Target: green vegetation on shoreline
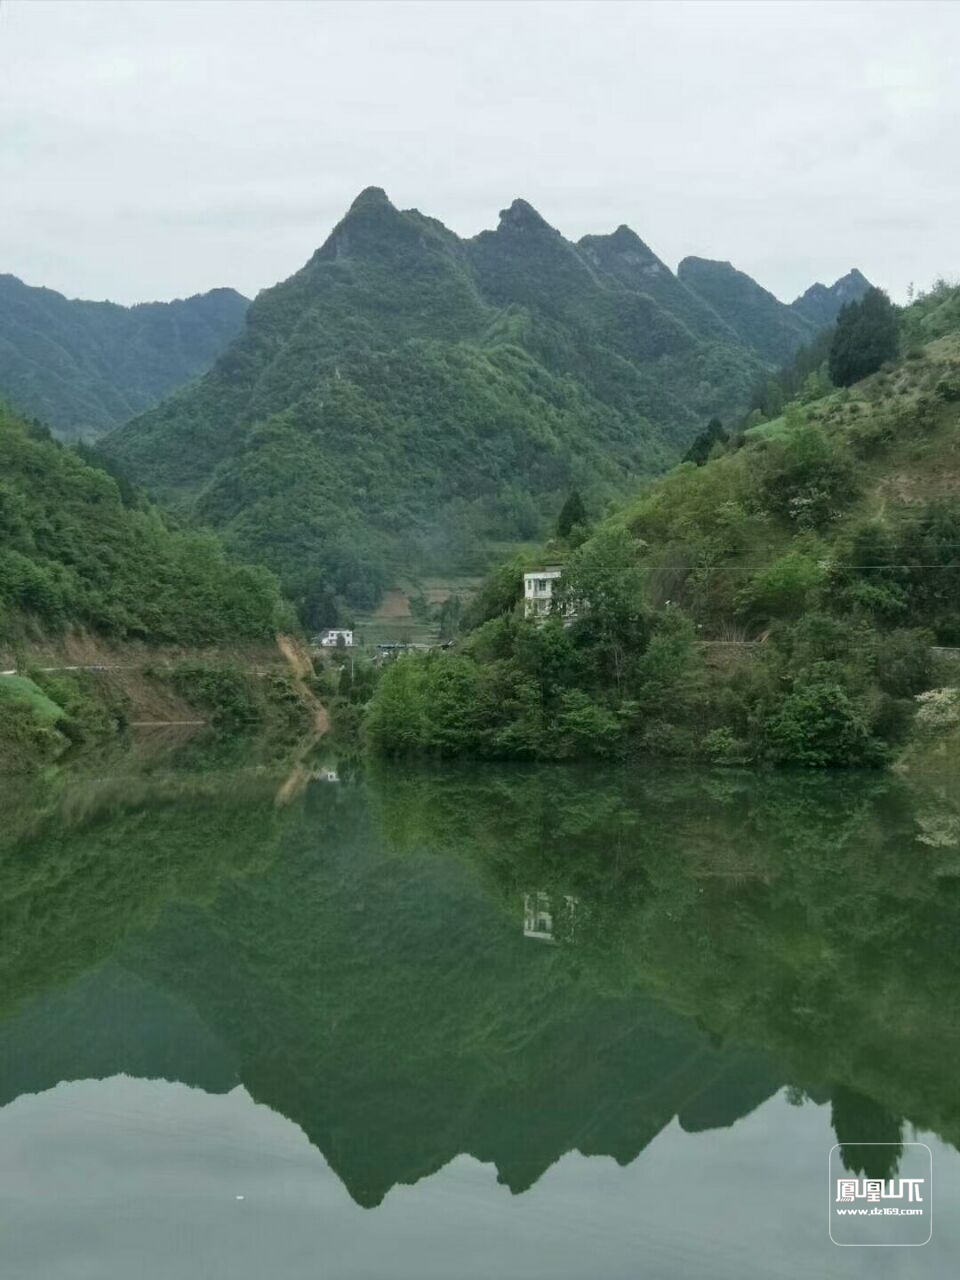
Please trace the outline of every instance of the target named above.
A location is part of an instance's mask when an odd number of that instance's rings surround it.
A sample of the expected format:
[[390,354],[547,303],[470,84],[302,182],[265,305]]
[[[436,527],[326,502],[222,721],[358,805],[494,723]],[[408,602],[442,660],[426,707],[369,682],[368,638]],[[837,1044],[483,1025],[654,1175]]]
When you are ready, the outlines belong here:
[[[178,651],[269,645],[293,617],[269,571],[233,562],[212,534],[183,529],[115,475],[92,449],[61,446],[45,430],[0,409],[0,642],[16,674],[0,674],[0,770],[30,771],[62,754],[71,744],[91,742],[118,732],[130,716],[126,699],[96,672],[101,665],[143,665],[140,649]],[[251,724],[284,720],[281,704],[293,696],[280,675],[261,677],[239,672],[228,660],[207,657],[187,668],[171,664],[169,655],[156,671],[198,715]],[[93,651],[83,658],[36,658],[37,652],[72,646]]]
[[[704,465],[685,462],[575,544],[550,543],[541,562],[562,559],[564,570],[553,616],[540,625],[522,617],[520,561],[502,567],[467,612],[468,631],[455,653],[405,658],[386,671],[369,705],[364,726],[373,749],[386,753],[540,759],[642,755],[811,766],[877,765],[895,758],[917,732],[933,733],[935,690],[957,679],[952,666],[938,666],[932,647],[960,645],[959,569],[960,505],[954,490],[960,467],[960,291],[942,286],[915,304],[899,319],[903,356],[852,387],[833,391],[823,370],[775,421],[754,414],[746,431],[715,439]],[[754,641],[749,651],[733,643],[728,663],[700,641]],[[951,702],[945,694],[937,705],[949,721]]]

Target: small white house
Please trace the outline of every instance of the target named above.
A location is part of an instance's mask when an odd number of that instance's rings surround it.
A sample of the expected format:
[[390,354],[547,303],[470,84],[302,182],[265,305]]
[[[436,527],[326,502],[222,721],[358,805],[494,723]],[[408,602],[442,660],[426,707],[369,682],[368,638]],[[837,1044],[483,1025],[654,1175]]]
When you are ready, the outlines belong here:
[[525,937],[553,942],[553,921],[550,896],[546,893],[542,892],[523,894],[523,932]]
[[543,617],[551,612],[554,587],[562,574],[562,568],[558,566],[548,566],[524,573],[524,615],[529,618]]
[[555,936],[555,927],[560,927],[562,938],[567,941],[572,940],[574,936],[579,899],[571,895],[563,895],[562,905],[558,903],[559,916],[555,911],[551,895],[543,891],[523,894],[523,933],[525,937],[552,943],[559,941]]
[[353,631],[349,629],[326,629],[316,638],[315,643],[322,647],[354,647]]

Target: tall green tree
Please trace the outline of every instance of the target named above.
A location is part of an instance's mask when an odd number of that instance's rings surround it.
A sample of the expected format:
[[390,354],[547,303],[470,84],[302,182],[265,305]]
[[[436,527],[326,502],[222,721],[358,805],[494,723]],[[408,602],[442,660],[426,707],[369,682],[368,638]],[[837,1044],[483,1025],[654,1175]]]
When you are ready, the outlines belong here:
[[836,386],[848,386],[878,370],[884,362],[896,357],[899,347],[899,324],[896,310],[886,293],[877,288],[871,288],[860,301],[849,304],[840,312],[829,355],[829,371],[831,379]]
[[578,491],[574,490],[567,497],[558,516],[556,531],[558,537],[566,539],[576,527],[585,527],[588,522],[587,512],[582,499]]
[[709,458],[715,444],[719,442],[726,442],[728,436],[719,417],[713,417],[702,432],[698,435],[683,458],[683,462],[692,462],[699,466],[703,465]]

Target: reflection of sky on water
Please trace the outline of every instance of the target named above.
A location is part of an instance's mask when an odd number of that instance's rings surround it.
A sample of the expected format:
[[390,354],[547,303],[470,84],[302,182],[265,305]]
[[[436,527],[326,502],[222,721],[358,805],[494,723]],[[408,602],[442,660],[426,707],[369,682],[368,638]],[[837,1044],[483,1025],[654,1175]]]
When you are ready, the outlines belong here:
[[728,1129],[688,1135],[674,1122],[626,1169],[607,1158],[564,1155],[532,1189],[517,1197],[497,1183],[494,1169],[464,1155],[414,1186],[396,1186],[376,1210],[361,1209],[297,1127],[249,1098],[243,1088],[218,1097],[177,1085],[120,1078],[61,1086],[45,1094],[23,1097],[0,1112],[4,1229],[0,1242],[0,1271],[7,1280],[223,1280],[295,1280],[309,1275],[347,1280],[491,1280],[633,1279],[638,1276],[722,1280],[780,1280],[954,1277],[960,1225],[950,1210],[960,1192],[960,1157],[932,1138],[938,1209],[933,1242],[922,1250],[838,1250],[826,1231],[827,1155],[833,1140],[827,1107],[788,1105],[782,1093]]

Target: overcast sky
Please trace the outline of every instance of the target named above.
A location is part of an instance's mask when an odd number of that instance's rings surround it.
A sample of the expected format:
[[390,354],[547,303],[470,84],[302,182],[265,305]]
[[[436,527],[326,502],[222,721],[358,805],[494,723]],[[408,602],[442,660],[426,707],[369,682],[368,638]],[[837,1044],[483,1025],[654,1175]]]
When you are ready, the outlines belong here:
[[498,210],[521,194],[569,238],[630,224],[672,267],[687,253],[730,260],[788,301],[816,279],[831,281],[854,265],[901,298],[908,283],[960,272],[960,3],[678,3],[347,3],[205,0],[3,0],[0,4],[0,269],[75,296],[132,301],[180,296],[227,283],[250,295],[297,270],[364,186],[381,185],[399,207],[418,207],[465,236],[496,224]]

